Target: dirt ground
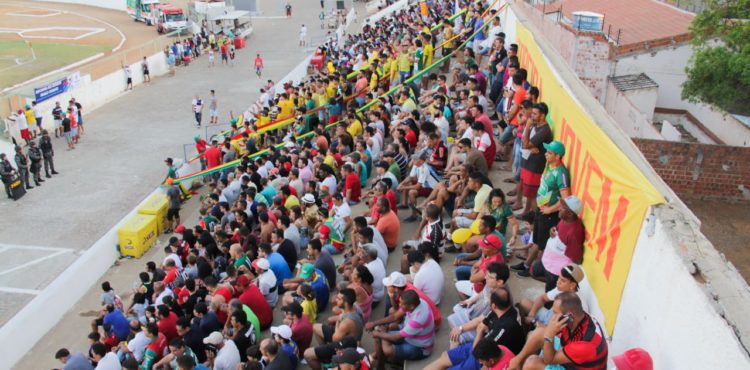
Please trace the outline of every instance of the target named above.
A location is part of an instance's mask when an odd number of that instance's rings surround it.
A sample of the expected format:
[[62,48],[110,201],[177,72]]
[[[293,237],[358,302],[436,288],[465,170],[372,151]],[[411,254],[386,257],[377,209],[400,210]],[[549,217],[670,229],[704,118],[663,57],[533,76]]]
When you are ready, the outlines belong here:
[[733,202],[717,200],[706,200],[681,196],[682,199],[701,221],[701,230],[712,243],[718,251],[725,254],[728,261],[732,262],[745,279],[750,282],[750,250],[746,249],[750,242],[750,213],[748,209],[750,202]]

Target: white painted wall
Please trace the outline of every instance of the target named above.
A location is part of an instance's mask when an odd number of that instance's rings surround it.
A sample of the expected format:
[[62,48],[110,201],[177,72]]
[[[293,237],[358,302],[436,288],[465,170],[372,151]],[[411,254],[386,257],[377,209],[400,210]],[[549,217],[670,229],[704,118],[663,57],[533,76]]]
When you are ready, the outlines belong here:
[[615,67],[615,75],[635,74],[643,72],[659,84],[659,91],[657,101],[657,107],[687,110],[711,131],[728,145],[750,147],[750,129],[730,115],[726,115],[704,104],[693,104],[681,99],[681,86],[686,80],[685,69],[693,52],[691,45],[684,44],[678,46],[655,50],[651,53],[629,56],[618,59]]
[[408,5],[408,0],[399,0],[386,8],[370,16],[366,17],[366,19],[371,25],[383,18],[391,14],[404,8]]
[[734,333],[717,311],[702,287],[692,276],[676,251],[681,249],[664,230],[663,220],[656,220],[653,236],[648,235],[648,221],[644,222],[633,257],[630,272],[624,289],[613,340],[610,345],[610,355],[619,354],[632,347],[643,347],[651,353],[654,360],[654,369],[715,369],[730,370],[750,369],[750,362]]
[[[632,138],[641,138],[662,140],[663,138],[659,132],[652,124],[651,117],[645,111],[650,108],[651,116],[653,113],[653,103],[647,104],[649,92],[642,94],[629,95],[620,91],[614,86],[612,82],[608,82],[607,98],[605,108],[608,114],[612,116],[617,123],[628,136]],[[634,97],[645,106],[645,110],[630,100]],[[656,101],[656,91],[650,91],[651,101]]]
[[[85,121],[85,114],[99,107],[117,97],[125,90],[126,84],[126,78],[123,69],[111,73],[93,82],[90,75],[81,76],[81,82],[77,88],[49,99],[39,104],[40,108],[43,113],[43,127],[51,131],[54,124],[51,112],[54,107],[56,101],[59,101],[64,108],[68,105],[65,103],[73,97],[82,104],[84,111],[84,123]],[[165,56],[161,51],[147,58],[151,77],[153,78],[164,75],[168,72]],[[133,77],[133,85],[136,86],[143,83],[143,77],[141,71],[141,61],[130,66]],[[26,103],[30,104],[33,98],[29,98]]]
[[109,9],[125,11],[126,9],[126,0],[39,0],[41,1],[59,3],[77,4],[105,8]]

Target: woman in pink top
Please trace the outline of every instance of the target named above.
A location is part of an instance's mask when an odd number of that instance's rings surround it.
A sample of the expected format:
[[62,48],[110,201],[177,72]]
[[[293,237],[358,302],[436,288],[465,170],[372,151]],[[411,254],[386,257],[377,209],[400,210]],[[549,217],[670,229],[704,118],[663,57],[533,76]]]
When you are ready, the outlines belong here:
[[[362,313],[365,322],[369,321],[372,311],[373,289],[371,285],[374,281],[374,277],[373,276],[365,265],[358,265],[352,272],[350,278],[350,284],[346,287],[355,291],[356,295],[356,303]],[[332,311],[332,316],[328,319],[330,324],[331,323],[335,324],[342,312],[338,307],[334,307]]]

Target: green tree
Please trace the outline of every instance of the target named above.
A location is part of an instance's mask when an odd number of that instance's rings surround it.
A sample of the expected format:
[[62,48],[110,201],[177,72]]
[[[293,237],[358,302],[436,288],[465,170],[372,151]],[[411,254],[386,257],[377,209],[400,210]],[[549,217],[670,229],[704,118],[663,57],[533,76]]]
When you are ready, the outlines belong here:
[[686,70],[688,80],[683,84],[682,97],[692,102],[701,102],[715,105],[731,113],[746,115],[750,115],[750,0],[708,0],[706,9],[695,17],[690,27],[693,38],[691,42],[697,48]]

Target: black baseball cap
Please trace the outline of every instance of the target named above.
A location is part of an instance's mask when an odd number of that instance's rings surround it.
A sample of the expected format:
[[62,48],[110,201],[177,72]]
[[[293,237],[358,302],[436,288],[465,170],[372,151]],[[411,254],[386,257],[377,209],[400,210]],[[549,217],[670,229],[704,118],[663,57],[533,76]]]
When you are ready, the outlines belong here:
[[298,317],[302,316],[303,310],[299,303],[295,301],[281,308],[282,312],[288,312]]
[[355,365],[359,363],[364,356],[358,352],[355,348],[347,348],[339,355],[333,357],[332,362],[337,365],[344,364],[348,364]]

